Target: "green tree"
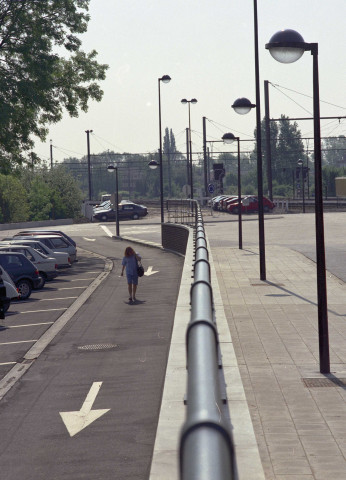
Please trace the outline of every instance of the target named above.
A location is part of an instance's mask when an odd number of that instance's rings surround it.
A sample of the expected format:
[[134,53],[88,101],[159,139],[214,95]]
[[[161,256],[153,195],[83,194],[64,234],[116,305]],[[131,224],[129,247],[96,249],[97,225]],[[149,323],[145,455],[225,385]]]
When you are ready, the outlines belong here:
[[18,222],[27,221],[29,218],[29,208],[26,191],[20,180],[13,176],[0,174],[0,222],[3,223]]
[[81,205],[83,197],[82,193],[73,177],[69,174],[63,166],[58,166],[51,170],[47,174],[47,185],[49,186],[51,193],[50,200],[52,204],[52,217],[56,219],[67,218],[74,218],[80,216],[81,209]]
[[325,138],[322,142],[323,150],[323,158],[324,162],[328,165],[338,166],[342,167],[346,166],[346,138],[343,134],[336,138]]
[[51,193],[49,185],[43,181],[43,179],[38,176],[36,176],[31,183],[30,188],[28,195],[29,204],[30,210],[30,220],[35,221],[47,220],[50,219],[52,210],[52,204],[50,199]]
[[90,0],[20,0],[2,0],[0,4],[0,103],[1,107],[0,124],[0,159],[12,164],[21,163],[28,158],[28,153],[34,144],[33,135],[44,141],[47,134],[47,124],[60,121],[65,108],[72,117],[78,116],[79,109],[87,111],[89,99],[100,101],[103,93],[97,82],[104,79],[107,66],[96,62],[97,51],[86,53],[81,50],[81,42],[77,35],[86,32],[89,19],[88,8]]

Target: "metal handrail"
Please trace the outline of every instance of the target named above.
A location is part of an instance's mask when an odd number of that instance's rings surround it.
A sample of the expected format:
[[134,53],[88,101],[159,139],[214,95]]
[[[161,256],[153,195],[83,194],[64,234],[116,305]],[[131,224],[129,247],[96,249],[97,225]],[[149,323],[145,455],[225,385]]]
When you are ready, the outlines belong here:
[[[218,332],[214,317],[213,294],[211,283],[209,256],[201,211],[196,200],[186,200],[180,206],[187,209],[194,214],[194,240],[195,246],[194,281],[191,287],[190,295],[191,305],[191,315],[186,334],[187,368],[188,372],[187,393],[187,408],[186,419],[181,432],[179,449],[180,471],[180,480],[233,480],[235,476],[234,448],[231,434],[227,423],[222,412],[222,397],[219,378]],[[180,215],[175,212],[176,219]]]

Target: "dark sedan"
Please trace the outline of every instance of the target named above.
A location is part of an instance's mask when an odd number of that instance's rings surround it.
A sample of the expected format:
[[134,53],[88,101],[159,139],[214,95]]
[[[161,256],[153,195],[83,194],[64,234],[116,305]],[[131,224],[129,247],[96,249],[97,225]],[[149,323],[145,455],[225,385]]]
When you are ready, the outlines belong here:
[[[135,220],[139,218],[147,215],[147,209],[145,206],[132,203],[125,203],[123,204],[119,204],[118,208],[119,214],[119,220],[124,219],[133,219]],[[112,208],[113,209],[102,210],[95,213],[93,218],[99,221],[116,220],[116,210]]]
[[22,254],[21,253],[7,252],[0,252],[0,265],[9,275],[16,286],[23,300],[28,298],[31,294],[32,289],[38,288],[42,280],[39,274],[39,272],[35,265]]

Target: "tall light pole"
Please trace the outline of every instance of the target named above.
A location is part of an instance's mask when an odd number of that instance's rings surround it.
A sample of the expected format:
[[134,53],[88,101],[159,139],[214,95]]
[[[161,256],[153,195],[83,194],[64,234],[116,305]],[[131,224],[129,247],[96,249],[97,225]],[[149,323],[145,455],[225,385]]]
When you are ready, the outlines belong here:
[[161,82],[165,83],[169,83],[171,81],[171,77],[169,75],[165,75],[158,79],[158,90],[159,112],[159,149],[160,171],[160,196],[161,218],[161,223],[164,223],[164,213],[163,190],[163,165],[162,144],[162,138],[161,115],[161,101],[160,84]]
[[193,199],[193,170],[192,155],[192,151],[191,130],[191,125],[190,108],[190,104],[195,104],[197,103],[197,99],[195,98],[188,100],[184,98],[184,99],[181,100],[181,103],[186,104],[188,104],[189,127],[189,142],[190,168],[190,179],[191,185],[190,183],[191,189],[191,199]]
[[302,197],[303,213],[305,213],[305,183],[303,167],[303,160],[299,159],[297,162],[297,164],[301,169],[301,173],[302,191]]
[[87,150],[88,168],[88,185],[89,197],[89,201],[91,201],[92,197],[91,178],[91,171],[90,152],[90,139],[89,137],[93,130],[86,130],[87,138]]
[[53,147],[52,140],[50,140],[50,164],[52,170],[53,167]]
[[232,133],[225,133],[222,138],[223,142],[227,144],[230,144],[237,140],[238,163],[238,239],[239,249],[242,249],[242,220],[241,197],[241,179],[240,156],[240,141],[239,137],[235,137]]
[[318,43],[306,43],[301,35],[297,32],[289,29],[280,31],[273,35],[269,42],[265,47],[269,50],[274,59],[282,63],[292,63],[296,61],[303,55],[305,51],[310,51],[313,58],[313,100],[314,146],[315,186],[315,219],[316,241],[317,283],[318,309],[319,348],[320,360],[320,373],[330,373],[329,341],[328,326],[327,294],[326,281],[325,256],[323,209],[322,172],[321,149],[320,113],[318,66]]
[[258,49],[258,31],[257,8],[257,0],[253,0],[254,10],[254,39],[255,61],[255,76],[256,98],[256,105],[253,105],[247,98],[240,98],[236,100],[232,106],[237,113],[242,114],[248,113],[250,109],[256,107],[256,124],[257,168],[258,209],[259,242],[260,274],[260,279],[266,281],[265,243],[264,230],[263,188],[262,150],[261,133],[261,121],[260,98],[259,58]]
[[115,170],[116,176],[116,196],[115,200],[116,206],[116,234],[119,238],[120,234],[119,223],[119,209],[118,182],[118,171],[117,164],[113,165],[109,165],[107,168],[108,173],[113,173]]

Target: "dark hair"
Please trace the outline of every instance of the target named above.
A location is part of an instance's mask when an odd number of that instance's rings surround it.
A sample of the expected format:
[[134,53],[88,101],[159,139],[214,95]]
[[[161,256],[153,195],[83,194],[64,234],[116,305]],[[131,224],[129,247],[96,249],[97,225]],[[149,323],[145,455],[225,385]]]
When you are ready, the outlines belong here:
[[133,255],[135,255],[135,251],[131,248],[133,247],[130,247],[130,246],[126,248],[125,251],[125,257],[129,257]]

